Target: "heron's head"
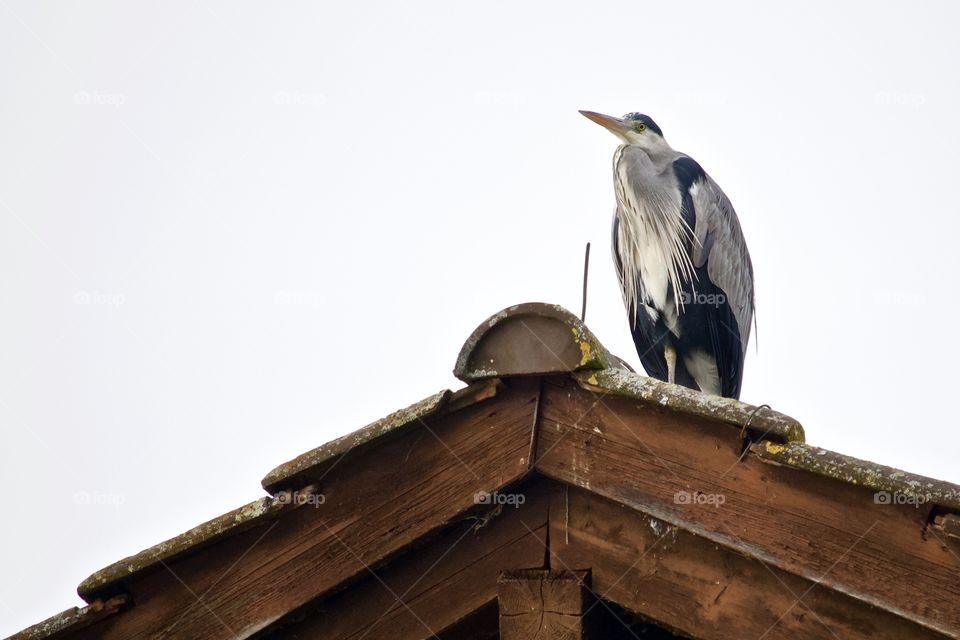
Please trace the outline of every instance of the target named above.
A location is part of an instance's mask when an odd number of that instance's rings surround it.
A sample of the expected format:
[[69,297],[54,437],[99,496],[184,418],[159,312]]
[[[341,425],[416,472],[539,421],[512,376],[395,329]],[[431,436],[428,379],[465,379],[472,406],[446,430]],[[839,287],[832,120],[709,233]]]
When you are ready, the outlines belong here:
[[607,129],[621,140],[625,144],[641,147],[649,152],[655,152],[660,150],[669,149],[659,126],[647,115],[635,112],[628,113],[621,118],[606,115],[594,112],[581,110],[580,113],[589,119]]

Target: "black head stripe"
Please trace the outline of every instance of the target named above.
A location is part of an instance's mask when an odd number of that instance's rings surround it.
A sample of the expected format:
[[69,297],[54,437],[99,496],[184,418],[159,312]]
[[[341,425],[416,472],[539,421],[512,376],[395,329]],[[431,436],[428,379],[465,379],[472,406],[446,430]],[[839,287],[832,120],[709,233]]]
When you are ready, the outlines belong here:
[[624,121],[638,121],[643,123],[651,130],[663,137],[663,133],[659,126],[648,116],[644,114],[636,112],[627,113],[623,118]]

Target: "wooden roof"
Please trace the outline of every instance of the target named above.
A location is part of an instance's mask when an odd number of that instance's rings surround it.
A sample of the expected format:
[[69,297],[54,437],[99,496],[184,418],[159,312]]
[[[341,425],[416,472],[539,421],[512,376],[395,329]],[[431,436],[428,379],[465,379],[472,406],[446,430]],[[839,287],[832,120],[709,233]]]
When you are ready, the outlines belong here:
[[[640,625],[655,623],[666,637],[725,638],[956,638],[960,632],[960,487],[807,446],[801,425],[784,414],[662,383],[625,370],[576,317],[553,305],[526,304],[504,310],[483,323],[462,348],[454,371],[469,384],[457,392],[444,391],[275,468],[262,480],[267,496],[89,576],[77,589],[89,606],[64,612],[12,637],[17,638],[438,638],[537,637],[551,629],[560,637],[633,637]],[[601,617],[609,627],[597,636]]]

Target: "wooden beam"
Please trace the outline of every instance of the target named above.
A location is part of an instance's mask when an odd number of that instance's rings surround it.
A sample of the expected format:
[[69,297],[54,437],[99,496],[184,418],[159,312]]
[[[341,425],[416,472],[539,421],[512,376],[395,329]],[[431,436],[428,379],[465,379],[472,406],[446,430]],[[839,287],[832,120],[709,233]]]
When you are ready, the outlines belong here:
[[271,640],[309,638],[316,640],[418,640],[446,635],[445,631],[497,599],[498,575],[503,567],[538,567],[543,565],[550,492],[558,489],[554,483],[542,479],[510,490],[523,493],[523,506],[484,509],[439,535],[420,541],[386,566],[371,571],[347,589],[294,613],[263,632]]
[[533,413],[537,395],[536,382],[517,381],[511,388],[492,398],[450,414],[430,418],[367,447],[331,467],[316,488],[324,500],[290,505],[280,515],[239,535],[214,542],[201,552],[170,560],[151,572],[136,574],[125,586],[136,606],[79,633],[74,637],[107,640],[141,637],[210,640],[248,638],[288,614],[384,562],[395,553],[473,508],[477,491],[492,492],[526,473]]
[[[713,543],[722,558],[727,550],[754,560],[753,578],[776,575],[799,594],[816,582],[822,608],[816,614],[827,620],[831,607],[838,611],[875,610],[876,617],[855,619],[882,621],[896,629],[895,616],[910,622],[918,635],[934,628],[946,637],[960,634],[960,559],[933,536],[922,537],[928,513],[912,506],[875,504],[871,490],[792,468],[771,466],[749,456],[738,462],[743,447],[736,430],[692,417],[685,417],[627,398],[599,395],[567,382],[564,386],[545,384],[541,407],[544,427],[539,434],[536,469],[545,475],[583,488]],[[646,549],[651,541],[637,538],[636,528],[612,523],[606,528],[580,530],[593,543],[589,549],[627,559],[636,548]],[[764,614],[771,624],[783,615],[782,625],[798,612],[778,579],[767,585],[775,588]],[[658,601],[651,592],[641,589],[646,603],[661,602],[649,615],[681,624],[687,618],[680,600]],[[710,575],[721,603],[736,585],[722,573]],[[594,582],[611,584],[621,575],[603,573],[595,564]],[[697,594],[703,604],[710,604],[708,581]],[[607,549],[595,539],[621,531],[611,542]],[[714,637],[704,632],[710,624],[697,622],[698,635]],[[619,537],[629,541],[626,547],[615,546]],[[580,562],[590,561],[590,554],[576,556]],[[730,585],[723,597],[718,594],[724,584]],[[684,579],[696,582],[695,572]],[[563,541],[563,533],[551,540]],[[653,533],[649,522],[643,529]]]
[[591,567],[594,595],[656,621],[661,625],[703,640],[730,640],[746,638],[773,640],[808,638],[817,640],[856,639],[893,640],[906,637],[915,640],[941,640],[949,637],[812,581],[799,577],[647,515],[580,489],[570,488],[568,496],[557,496],[551,509],[550,536],[554,568]]
[[502,640],[582,640],[587,637],[585,615],[591,604],[589,585],[589,571],[554,571],[546,569],[528,569],[503,572],[499,580],[499,596],[500,636]]

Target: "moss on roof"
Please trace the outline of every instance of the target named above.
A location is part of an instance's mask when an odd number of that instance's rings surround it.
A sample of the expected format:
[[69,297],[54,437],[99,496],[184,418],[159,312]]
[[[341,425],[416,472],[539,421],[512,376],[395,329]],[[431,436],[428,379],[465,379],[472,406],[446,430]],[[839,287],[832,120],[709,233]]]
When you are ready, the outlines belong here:
[[280,498],[266,496],[225,514],[212,519],[177,536],[110,565],[92,574],[78,586],[77,593],[88,603],[93,602],[104,589],[132,575],[153,567],[160,563],[189,550],[194,550],[214,540],[239,533],[272,516],[279,514],[286,503]]
[[878,492],[875,500],[878,504],[901,503],[903,499],[917,505],[931,503],[950,508],[960,510],[960,486],[950,483],[910,473],[891,467],[855,458],[799,442],[781,443],[765,441],[753,444],[751,449],[762,460],[831,478],[846,483],[867,487]]
[[76,630],[94,623],[117,612],[122,608],[129,604],[130,598],[126,594],[116,596],[105,601],[97,600],[85,607],[72,607],[46,619],[11,636],[6,640],[39,640],[52,637],[68,629]]
[[442,408],[452,394],[449,390],[443,390],[393,413],[349,434],[319,446],[291,460],[276,467],[267,474],[261,482],[264,489],[273,493],[299,474],[307,470],[343,454],[350,450],[379,438],[389,433],[421,420],[433,414]]
[[765,407],[759,408],[736,400],[703,393],[620,369],[611,368],[593,372],[577,372],[574,377],[586,388],[611,393],[635,399],[681,413],[723,422],[740,427],[747,425],[752,433],[786,442],[804,442],[804,431],[799,422],[788,416]]

